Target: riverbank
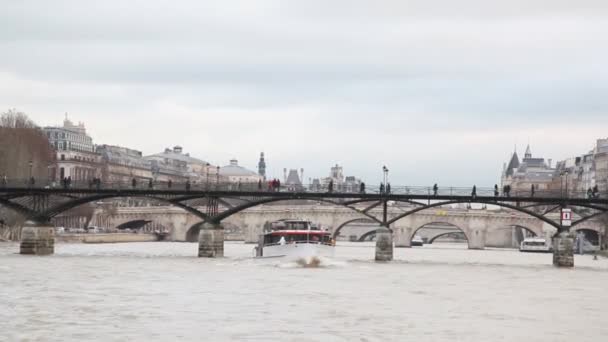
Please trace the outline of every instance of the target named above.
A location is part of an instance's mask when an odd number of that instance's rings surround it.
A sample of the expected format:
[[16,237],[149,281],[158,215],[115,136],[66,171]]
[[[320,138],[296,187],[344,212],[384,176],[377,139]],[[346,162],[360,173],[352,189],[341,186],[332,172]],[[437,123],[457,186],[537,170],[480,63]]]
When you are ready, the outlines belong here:
[[58,234],[55,236],[56,242],[63,243],[117,243],[140,242],[149,242],[158,241],[158,236],[154,234],[144,233],[116,233],[106,234],[100,233],[102,234]]

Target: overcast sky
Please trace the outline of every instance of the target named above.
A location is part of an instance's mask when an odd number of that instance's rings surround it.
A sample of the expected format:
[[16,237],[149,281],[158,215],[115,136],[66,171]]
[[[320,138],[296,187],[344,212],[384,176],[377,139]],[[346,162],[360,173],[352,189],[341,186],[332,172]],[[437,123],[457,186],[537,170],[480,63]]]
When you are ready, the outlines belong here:
[[490,186],[499,181],[502,166],[516,145],[521,155],[529,140],[535,156],[557,160],[587,152],[599,137],[608,137],[608,0],[582,0],[358,1],[285,1],[157,1],[153,0],[55,1],[0,0],[0,109],[17,108],[42,125],[61,125],[65,111],[73,121],[84,121],[94,142],[126,146],[151,154],[178,144],[195,157],[224,165],[234,156],[243,165],[254,170],[260,152],[265,151],[270,176],[282,176],[282,168],[305,168],[305,178],[327,176],[332,164],[344,165],[345,174],[359,176],[369,183],[380,182],[382,165],[387,164],[392,184]]

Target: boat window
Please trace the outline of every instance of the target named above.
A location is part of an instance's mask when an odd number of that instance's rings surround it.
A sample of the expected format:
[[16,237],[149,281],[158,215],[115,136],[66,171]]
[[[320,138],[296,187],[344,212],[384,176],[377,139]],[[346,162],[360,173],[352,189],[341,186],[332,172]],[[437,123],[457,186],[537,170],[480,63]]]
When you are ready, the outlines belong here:
[[305,222],[287,222],[286,225],[288,230],[308,230],[308,224]]
[[545,243],[543,242],[539,242],[533,241],[535,242],[529,241],[531,242],[524,242],[524,245],[529,246],[545,246]]

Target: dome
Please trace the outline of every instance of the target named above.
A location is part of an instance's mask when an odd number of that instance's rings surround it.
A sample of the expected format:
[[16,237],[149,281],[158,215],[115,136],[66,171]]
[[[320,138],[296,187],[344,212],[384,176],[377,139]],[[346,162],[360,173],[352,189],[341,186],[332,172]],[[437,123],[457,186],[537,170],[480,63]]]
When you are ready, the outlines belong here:
[[256,176],[259,175],[255,172],[238,165],[238,161],[235,159],[231,159],[229,165],[224,166],[220,168],[220,175],[225,176]]

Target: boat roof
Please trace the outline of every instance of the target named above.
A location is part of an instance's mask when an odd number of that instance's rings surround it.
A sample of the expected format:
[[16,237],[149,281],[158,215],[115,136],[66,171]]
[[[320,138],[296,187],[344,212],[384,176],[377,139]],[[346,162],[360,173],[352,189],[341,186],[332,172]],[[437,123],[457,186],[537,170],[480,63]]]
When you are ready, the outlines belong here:
[[522,241],[546,241],[546,239],[541,237],[529,237],[527,238],[526,238]]
[[289,235],[300,234],[319,235],[330,235],[331,233],[327,231],[313,230],[276,230],[267,233],[264,235]]

